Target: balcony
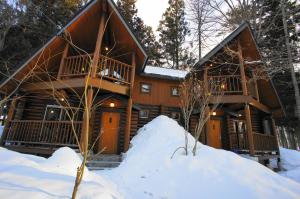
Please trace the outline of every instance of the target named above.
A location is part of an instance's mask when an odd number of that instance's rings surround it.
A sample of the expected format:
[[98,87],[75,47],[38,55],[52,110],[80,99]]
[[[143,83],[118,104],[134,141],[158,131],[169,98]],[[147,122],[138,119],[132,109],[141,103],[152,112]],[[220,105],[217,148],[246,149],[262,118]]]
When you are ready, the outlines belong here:
[[[109,81],[117,84],[126,85],[130,85],[133,79],[132,74],[133,67],[130,65],[108,57],[103,55],[100,55],[96,70],[96,78],[102,78]],[[91,68],[94,54],[85,54],[87,55],[71,56],[64,58],[62,70],[60,75],[61,79],[78,78],[87,76],[91,72]]]
[[76,121],[73,122],[69,121],[54,121],[32,120],[14,120],[9,122],[10,127],[8,133],[7,139],[5,141],[6,145],[18,145],[22,144],[39,145],[43,145],[56,147],[61,146],[78,147],[75,134],[76,133],[78,139],[80,139],[80,135],[82,126],[82,121]]
[[[270,135],[258,133],[253,133],[254,149],[256,152],[273,151],[278,151],[278,147],[277,143],[276,138],[274,135]],[[245,132],[243,133],[229,133],[229,137],[230,149],[233,151],[237,152],[244,151],[248,151],[249,149],[247,133]]]
[[[242,96],[243,94],[242,80],[240,75],[221,75],[217,76],[208,76],[208,90],[213,94],[211,95],[216,95],[233,96],[238,95]],[[255,81],[251,81],[248,77],[247,80],[247,84],[246,84],[249,95],[250,96],[255,99],[258,99],[258,93]]]

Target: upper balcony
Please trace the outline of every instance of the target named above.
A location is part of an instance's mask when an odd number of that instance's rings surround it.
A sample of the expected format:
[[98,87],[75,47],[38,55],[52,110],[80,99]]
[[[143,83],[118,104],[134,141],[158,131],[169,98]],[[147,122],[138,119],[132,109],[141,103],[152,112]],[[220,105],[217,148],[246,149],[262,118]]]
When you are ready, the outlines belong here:
[[[111,58],[100,54],[98,62],[96,65],[96,78],[103,79],[116,84],[127,86],[131,85],[133,80],[132,74],[133,66]],[[94,54],[87,54],[85,55],[69,56],[64,58],[62,68],[59,77],[61,79],[79,78],[89,76],[92,71],[92,65]]]

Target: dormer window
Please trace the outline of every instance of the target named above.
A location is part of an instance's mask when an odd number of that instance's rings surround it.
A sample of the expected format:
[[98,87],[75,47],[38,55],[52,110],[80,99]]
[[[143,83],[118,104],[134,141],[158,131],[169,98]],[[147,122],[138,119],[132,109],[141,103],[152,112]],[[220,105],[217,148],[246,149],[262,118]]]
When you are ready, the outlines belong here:
[[141,83],[140,85],[140,89],[141,93],[149,93],[147,94],[151,93],[151,84],[147,83]]

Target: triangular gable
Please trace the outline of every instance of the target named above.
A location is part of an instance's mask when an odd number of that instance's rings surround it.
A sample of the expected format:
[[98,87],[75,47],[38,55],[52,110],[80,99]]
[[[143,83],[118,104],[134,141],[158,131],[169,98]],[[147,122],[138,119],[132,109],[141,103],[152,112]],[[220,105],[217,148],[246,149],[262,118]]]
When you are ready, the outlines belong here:
[[[238,38],[242,36],[243,33],[247,33],[248,37],[250,34],[250,39],[249,43],[251,43],[252,47],[256,52],[257,59],[261,60],[262,56],[258,46],[253,34],[253,32],[250,26],[247,22],[244,22],[238,27],[222,41],[209,52],[200,60],[196,63],[194,67],[197,69],[201,68],[208,62],[218,53],[223,50],[224,47],[228,45],[233,41]],[[271,79],[267,80],[269,81],[263,80],[258,80],[258,86],[259,90],[263,90],[265,92],[260,92],[260,95],[262,99],[262,102],[269,106],[270,107],[275,111],[276,109],[276,114],[279,115],[284,115],[284,112],[282,104],[275,88]],[[250,50],[250,47],[244,49],[245,51]]]
[[[11,76],[4,80],[2,82],[0,86],[0,92],[4,92],[6,90],[10,90],[19,84],[23,77],[31,71],[35,64],[39,62],[42,56],[46,56],[50,55],[54,57],[52,61],[54,65],[58,65],[59,56],[57,56],[58,52],[62,52],[65,44],[63,39],[59,36],[66,31],[71,32],[76,32],[73,34],[78,34],[82,31],[84,31],[85,27],[76,28],[76,27],[80,21],[84,20],[88,22],[97,19],[89,16],[91,12],[98,14],[97,7],[99,4],[105,2],[102,0],[92,0],[84,6],[67,25],[63,28],[44,45],[39,49],[28,59],[22,64],[18,68]],[[133,42],[136,47],[131,47],[137,51],[137,65],[138,71],[143,71],[148,57],[145,51],[140,43],[133,33],[131,29],[122,16],[119,12],[113,0],[106,0],[110,9],[113,13],[110,19],[114,18],[118,19],[118,29],[124,33],[130,35]],[[5,90],[2,89],[6,85],[9,89],[5,88]],[[77,32],[73,31],[75,26]],[[57,60],[54,55],[58,57]],[[81,24],[85,24],[82,21]]]

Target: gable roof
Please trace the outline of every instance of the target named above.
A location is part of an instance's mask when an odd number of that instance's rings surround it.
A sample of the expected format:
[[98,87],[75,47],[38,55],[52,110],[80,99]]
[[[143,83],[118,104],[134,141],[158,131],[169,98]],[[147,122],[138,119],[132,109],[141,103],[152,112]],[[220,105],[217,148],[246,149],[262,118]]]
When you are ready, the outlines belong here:
[[143,71],[148,59],[148,56],[141,43],[135,35],[130,26],[126,21],[122,15],[118,10],[116,5],[113,0],[90,0],[84,7],[78,11],[70,21],[60,30],[54,35],[43,45],[34,52],[31,56],[18,66],[12,75],[11,74],[8,78],[0,80],[0,88],[1,88],[6,84],[14,77],[24,68],[45,49],[51,44],[66,30],[77,20],[93,6],[97,3],[101,1],[105,1],[108,2],[108,3],[120,20],[121,22],[129,33],[132,38],[144,56],[145,57],[144,62],[142,68]]
[[244,21],[233,31],[224,39],[210,51],[195,64],[195,67],[198,67],[202,65],[206,62],[210,60],[211,56],[212,57],[224,47],[231,41],[237,37],[241,32],[248,28],[251,32],[251,35],[254,42],[258,50],[258,48],[257,44],[253,36],[253,34],[252,30],[247,22]]
[[[254,37],[254,34],[249,24],[249,23],[244,21],[232,32],[216,46],[210,51],[201,59],[196,63],[194,67],[196,68],[200,68],[214,56],[233,40],[240,36],[243,31],[248,30],[249,30],[251,38],[251,40],[253,43],[258,53],[260,58],[262,58],[262,56],[257,43]],[[269,97],[268,95],[272,96],[272,99],[274,99],[274,101],[270,100],[268,101],[270,106],[274,109],[278,109],[282,110],[281,115],[285,115],[284,109],[280,99],[273,83],[272,79],[268,78],[270,79],[267,81],[263,80],[259,80],[258,82],[258,86],[259,86],[261,90],[267,91],[259,94],[265,98]]]

